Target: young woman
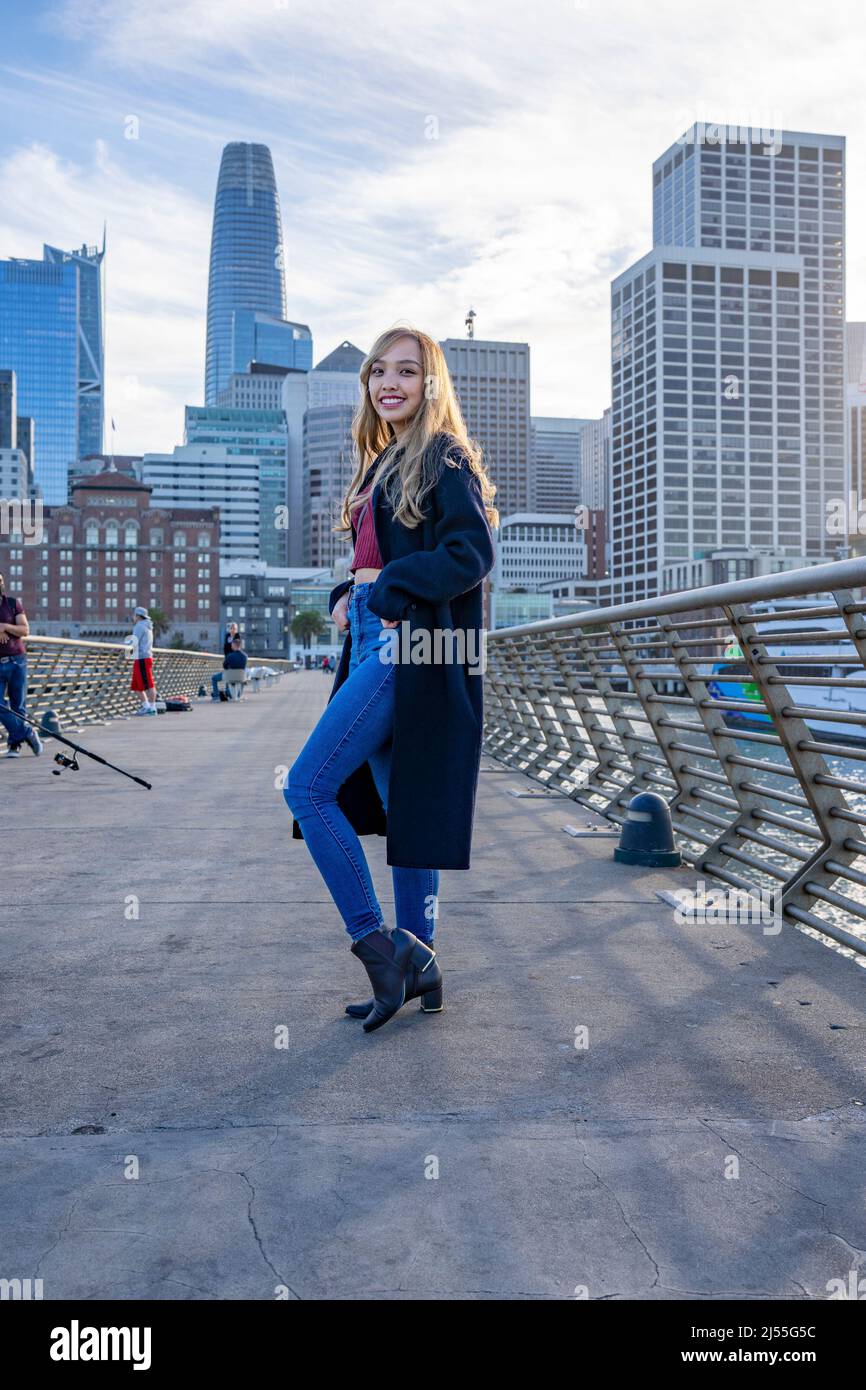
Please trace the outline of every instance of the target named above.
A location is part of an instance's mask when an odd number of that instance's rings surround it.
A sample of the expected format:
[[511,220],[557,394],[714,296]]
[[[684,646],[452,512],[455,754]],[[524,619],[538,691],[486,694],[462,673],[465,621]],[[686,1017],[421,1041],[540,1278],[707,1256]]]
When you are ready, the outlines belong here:
[[[394,328],[379,338],[361,367],[361,398],[353,425],[358,465],[343,503],[339,531],[354,537],[353,578],[335,587],[328,603],[336,625],[347,633],[328,705],[287,776],[283,795],[293,814],[293,838],[303,838],[336,904],[373,988],[373,1000],[346,1008],[370,1032],[384,1025],[409,998],[420,997],[423,1012],[442,1011],[442,974],[432,946],[441,869],[468,869],[483,727],[483,666],[471,658],[483,644],[482,581],[494,564],[492,529],[499,525],[493,487],[465,427],[443,354],[436,341],[416,329]],[[358,836],[373,833],[386,836],[386,859],[392,870],[397,928],[388,932]]]

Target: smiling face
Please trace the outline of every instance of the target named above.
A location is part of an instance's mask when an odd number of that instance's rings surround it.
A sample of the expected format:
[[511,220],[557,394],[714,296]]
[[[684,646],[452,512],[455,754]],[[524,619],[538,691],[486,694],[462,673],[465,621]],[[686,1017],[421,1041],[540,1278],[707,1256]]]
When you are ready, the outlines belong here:
[[423,362],[419,343],[413,337],[403,336],[394,341],[381,358],[375,360],[370,371],[368,386],[371,402],[378,415],[392,425],[396,435],[402,434],[422,403],[424,386]]

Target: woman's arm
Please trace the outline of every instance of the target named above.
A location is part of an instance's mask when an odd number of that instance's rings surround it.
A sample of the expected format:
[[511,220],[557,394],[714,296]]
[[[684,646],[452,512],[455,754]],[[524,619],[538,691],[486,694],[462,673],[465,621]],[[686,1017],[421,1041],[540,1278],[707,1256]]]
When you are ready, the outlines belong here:
[[333,614],[333,610],[335,605],[342,595],[347,592],[354,582],[353,578],[339,583],[330,594],[328,604],[329,614]]
[[420,551],[387,563],[369,592],[366,606],[376,615],[392,621],[400,620],[413,600],[437,603],[446,602],[475,587],[491,571],[495,559],[494,544],[477,476],[465,461],[455,469],[446,462],[435,487],[441,515],[434,529],[435,549]]

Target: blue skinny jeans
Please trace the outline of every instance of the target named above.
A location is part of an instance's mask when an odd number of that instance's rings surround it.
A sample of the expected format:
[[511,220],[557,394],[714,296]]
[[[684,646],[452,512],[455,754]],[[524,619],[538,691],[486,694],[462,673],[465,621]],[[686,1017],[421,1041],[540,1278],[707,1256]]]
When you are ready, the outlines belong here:
[[[308,847],[354,943],[375,930],[387,930],[359,837],[338,804],[337,790],[352,772],[367,761],[386,813],[394,716],[396,666],[377,659],[386,632],[379,617],[365,606],[371,583],[361,583],[350,589],[348,614],[351,640],[349,674],[326,708],[288,774],[284,787],[284,798],[301,828]],[[439,870],[392,866],[396,924],[428,943],[433,939],[439,892]]]
[[7,732],[9,746],[13,748],[21,745],[31,735],[31,728],[17,715],[26,716],[27,672],[27,659],[25,655],[16,655],[0,661],[0,703],[4,706],[8,703],[9,708],[0,708],[0,725],[4,726]]

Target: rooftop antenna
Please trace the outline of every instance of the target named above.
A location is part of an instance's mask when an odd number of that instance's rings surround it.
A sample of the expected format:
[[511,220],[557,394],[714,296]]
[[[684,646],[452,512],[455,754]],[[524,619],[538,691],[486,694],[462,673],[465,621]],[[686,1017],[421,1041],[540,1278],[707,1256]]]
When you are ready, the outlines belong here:
[[465,322],[465,326],[467,330],[467,336],[470,340],[474,338],[474,321],[477,315],[471,307],[466,316]]

